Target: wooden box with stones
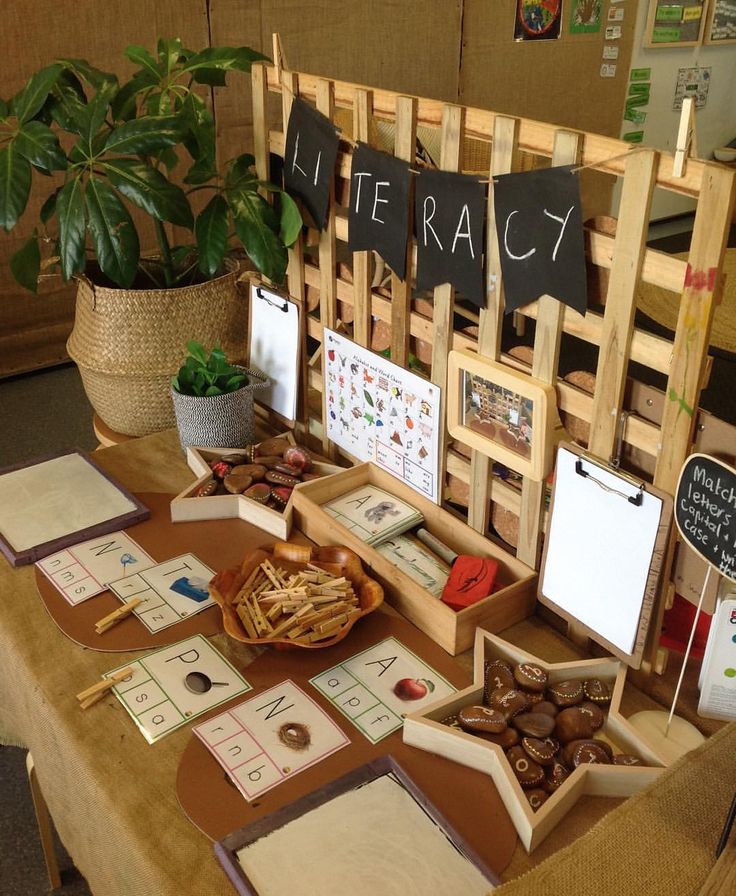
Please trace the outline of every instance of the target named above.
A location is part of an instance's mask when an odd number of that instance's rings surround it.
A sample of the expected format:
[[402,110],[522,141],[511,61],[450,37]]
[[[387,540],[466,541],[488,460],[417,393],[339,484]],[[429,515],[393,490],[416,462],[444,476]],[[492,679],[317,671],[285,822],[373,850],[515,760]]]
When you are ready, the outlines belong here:
[[562,663],[546,663],[480,628],[476,634],[474,657],[474,684],[449,698],[441,700],[404,719],[404,742],[490,774],[526,850],[532,852],[583,795],[623,797],[636,793],[657,777],[666,761],[642,739],[619,711],[627,668],[613,657]]

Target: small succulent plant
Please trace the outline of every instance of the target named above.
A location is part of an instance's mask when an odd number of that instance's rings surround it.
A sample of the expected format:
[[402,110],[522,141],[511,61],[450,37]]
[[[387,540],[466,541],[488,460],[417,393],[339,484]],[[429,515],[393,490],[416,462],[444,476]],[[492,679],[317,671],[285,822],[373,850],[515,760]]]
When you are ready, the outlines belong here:
[[209,353],[199,341],[192,340],[187,343],[188,356],[176,375],[172,376],[172,387],[177,393],[193,396],[215,396],[236,391],[249,382],[246,372],[241,368],[230,364],[222,348],[214,347]]

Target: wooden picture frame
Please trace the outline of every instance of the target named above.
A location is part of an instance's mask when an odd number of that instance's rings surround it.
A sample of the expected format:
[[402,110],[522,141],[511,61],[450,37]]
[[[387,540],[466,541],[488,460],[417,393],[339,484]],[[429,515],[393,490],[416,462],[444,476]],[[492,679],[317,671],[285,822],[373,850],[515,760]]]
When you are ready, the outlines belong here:
[[703,44],[719,46],[723,45],[736,44],[736,0],[710,0],[708,8],[703,38]]
[[[427,815],[444,834],[456,851],[486,879],[488,892],[500,883],[496,875],[448,822],[437,808],[391,756],[385,756],[360,767],[272,813],[246,826],[215,843],[215,852],[232,884],[241,896],[270,896],[271,891],[260,888],[245,871],[237,854],[262,838],[288,827],[292,823],[344,796],[389,775],[412,797],[420,816]],[[336,832],[325,844],[326,851],[332,850],[332,863],[339,852],[339,836]],[[303,856],[305,861],[317,861],[316,856]],[[300,854],[295,847],[292,856]]]
[[[703,41],[708,0],[690,0],[679,2],[675,0],[650,0],[648,14],[643,43],[644,47],[654,49],[663,48],[699,46]],[[695,16],[692,10],[698,10],[699,14]]]
[[[149,509],[82,451],[72,450],[45,456],[0,469],[0,551],[13,566],[29,564],[77,543],[128,527],[150,517]],[[27,508],[19,507],[19,494],[35,494],[36,498]]]
[[476,352],[455,350],[449,354],[448,366],[447,417],[448,430],[453,437],[521,474],[537,481],[544,479],[552,468],[553,439],[552,434],[556,418],[555,388],[498,362],[479,356]]

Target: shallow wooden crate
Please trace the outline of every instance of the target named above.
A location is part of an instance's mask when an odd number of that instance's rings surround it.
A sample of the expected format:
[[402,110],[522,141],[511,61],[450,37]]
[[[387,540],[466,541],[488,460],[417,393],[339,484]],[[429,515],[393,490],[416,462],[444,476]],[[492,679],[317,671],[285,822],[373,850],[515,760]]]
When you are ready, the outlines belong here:
[[[373,464],[365,463],[333,475],[327,480],[315,480],[298,485],[293,492],[294,523],[317,544],[343,544],[353,549],[382,584],[388,602],[453,656],[472,647],[476,628],[481,625],[497,632],[532,614],[535,604],[536,573],[529,567],[391,475]],[[419,510],[424,518],[424,527],[458,553],[489,557],[498,561],[500,589],[470,607],[456,612],[426,591],[414,580],[328,514],[321,505],[367,483],[390,492]]]
[[[546,663],[486,631],[478,630],[475,641],[474,660],[474,684],[450,697],[429,705],[422,712],[408,715],[404,722],[403,739],[407,743],[486,773],[491,776],[525,848],[529,853],[537,847],[583,795],[619,797],[627,797],[641,790],[659,775],[665,762],[638,734],[633,726],[620,713],[620,703],[626,676],[626,666],[613,658],[582,660],[564,663]],[[484,661],[502,659],[513,665],[528,661],[548,671],[550,683],[576,678],[596,677],[613,684],[613,694],[603,728],[594,736],[608,741],[617,751],[637,755],[647,766],[618,766],[599,764],[582,765],[573,771],[565,782],[537,811],[533,811],[500,746],[440,722],[466,706],[483,703]]]
[[[293,494],[282,511],[270,508],[242,495],[230,494],[205,497],[195,497],[197,490],[213,476],[208,462],[239,450],[230,448],[190,447],[187,451],[187,463],[198,478],[171,501],[171,522],[240,518],[283,540],[289,537],[293,522]],[[314,461],[312,469],[326,477],[343,469],[332,464]]]

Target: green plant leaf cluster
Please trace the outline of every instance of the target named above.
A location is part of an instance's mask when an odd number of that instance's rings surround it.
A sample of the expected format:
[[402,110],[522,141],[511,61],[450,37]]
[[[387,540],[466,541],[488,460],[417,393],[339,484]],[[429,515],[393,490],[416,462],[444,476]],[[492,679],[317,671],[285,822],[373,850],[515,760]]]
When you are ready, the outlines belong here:
[[[214,121],[205,97],[209,90],[225,85],[228,71],[248,72],[253,62],[267,58],[250,48],[210,47],[196,53],[183,47],[179,39],[159,40],[155,54],[140,46],[129,46],[124,54],[138,67],[126,83],[80,59],[61,59],[35,73],[22,90],[7,102],[0,99],[0,226],[9,233],[26,210],[33,178],[45,177],[49,192],[30,240],[12,258],[11,269],[21,285],[34,290],[43,264],[41,246],[47,243],[65,281],[83,272],[91,258],[117,286],[131,287],[142,269],[150,277],[151,265],[140,266],[140,239],[130,210],[135,206],[153,219],[159,247],[159,286],[176,286],[199,277],[210,278],[221,272],[226,255],[240,244],[257,268],[276,284],[284,281],[288,247],[296,240],[303,223],[295,202],[280,187],[259,180],[254,170],[254,157],[246,153],[221,166],[217,165]],[[165,223],[191,232],[191,239],[180,245],[171,245]],[[190,197],[201,190],[211,194],[202,212],[195,217]]]
[[208,353],[201,343],[195,340],[187,342],[188,355],[176,375],[172,376],[172,388],[181,394],[201,397],[219,395],[236,391],[249,382],[247,374],[243,370],[230,364],[221,348],[215,347]]

